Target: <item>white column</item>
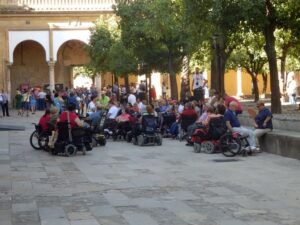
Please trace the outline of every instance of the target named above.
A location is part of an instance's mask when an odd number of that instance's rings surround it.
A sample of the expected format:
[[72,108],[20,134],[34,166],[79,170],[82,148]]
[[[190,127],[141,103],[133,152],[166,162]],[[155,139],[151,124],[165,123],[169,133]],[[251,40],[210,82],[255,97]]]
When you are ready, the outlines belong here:
[[11,105],[11,94],[12,96],[11,89],[11,65],[9,62],[6,66],[6,78],[7,88],[8,100]]
[[237,73],[237,91],[236,96],[239,97],[243,95],[242,88],[242,72],[241,68],[238,68]]
[[55,90],[55,69],[54,71],[55,67],[55,61],[50,61],[48,62],[49,68],[49,88],[52,94],[53,90]]

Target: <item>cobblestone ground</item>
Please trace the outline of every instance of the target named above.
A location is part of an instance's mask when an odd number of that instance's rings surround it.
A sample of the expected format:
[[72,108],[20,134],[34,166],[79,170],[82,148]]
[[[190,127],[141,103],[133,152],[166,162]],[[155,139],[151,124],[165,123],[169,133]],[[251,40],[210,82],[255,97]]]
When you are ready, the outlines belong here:
[[0,225],[136,225],[267,225],[300,225],[300,188],[300,161],[264,153],[257,156],[245,158],[237,157],[238,161],[228,162],[216,161],[226,159],[221,155],[194,154],[191,148],[177,141],[165,139],[162,147],[139,147],[123,142],[109,142],[106,147],[96,148],[85,156],[79,155],[71,158],[52,156],[45,152],[33,150],[29,144],[29,136],[33,129],[30,123],[37,120],[37,116],[28,118],[0,118],[0,123],[13,124],[26,126],[26,131],[20,132],[0,132]]

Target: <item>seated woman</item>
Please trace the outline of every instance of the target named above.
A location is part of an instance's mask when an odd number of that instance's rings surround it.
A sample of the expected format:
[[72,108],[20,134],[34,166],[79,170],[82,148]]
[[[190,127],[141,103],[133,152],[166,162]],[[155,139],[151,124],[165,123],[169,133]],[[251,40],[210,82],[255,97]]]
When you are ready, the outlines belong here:
[[54,127],[56,123],[59,116],[59,109],[56,107],[52,107],[50,110],[50,117],[49,126],[50,124],[53,128]]
[[131,115],[130,117],[129,110],[127,109],[122,109],[122,114],[117,117],[116,120],[118,123],[127,122],[129,122],[131,119]]
[[67,108],[67,111],[64,111],[57,120],[57,122],[68,122],[69,120],[71,128],[79,127],[83,127],[85,126],[84,122],[80,120],[76,113],[75,114],[76,105],[72,104],[69,104]]
[[226,108],[224,105],[220,104],[216,106],[216,113],[214,113],[210,112],[210,108],[208,111],[208,115],[206,120],[202,122],[202,127],[198,128],[195,129],[192,136],[192,142],[200,142],[203,140],[216,140],[220,138],[226,131],[226,126],[223,119]]
[[39,123],[38,123],[41,128],[41,131],[47,131],[49,127],[49,124],[48,124],[51,118],[50,115],[50,111],[48,108],[45,112],[45,114],[40,118]]

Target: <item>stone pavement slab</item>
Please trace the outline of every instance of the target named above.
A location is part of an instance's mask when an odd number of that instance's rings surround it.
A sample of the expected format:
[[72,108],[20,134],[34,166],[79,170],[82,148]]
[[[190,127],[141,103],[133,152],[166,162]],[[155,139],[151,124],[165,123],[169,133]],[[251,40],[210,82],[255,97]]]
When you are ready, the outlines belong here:
[[0,225],[245,225],[299,225],[300,199],[300,161],[264,153],[251,157],[243,158],[238,156],[239,161],[233,162],[217,162],[225,157],[219,154],[210,155],[193,153],[193,149],[176,140],[165,139],[162,146],[148,147],[141,147],[119,141],[115,142],[109,141],[105,147],[97,147],[85,156],[79,155],[71,158],[54,156],[42,151],[33,150],[29,143],[29,137],[33,129],[31,122],[37,122],[38,118],[31,116],[27,118],[19,118],[15,117],[7,118],[8,123],[21,124],[27,127],[25,131],[0,132]]

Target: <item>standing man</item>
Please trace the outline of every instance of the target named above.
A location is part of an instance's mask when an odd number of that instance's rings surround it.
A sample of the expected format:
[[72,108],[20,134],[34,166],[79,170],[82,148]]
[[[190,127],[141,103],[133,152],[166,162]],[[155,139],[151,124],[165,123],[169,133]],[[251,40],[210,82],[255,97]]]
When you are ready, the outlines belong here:
[[195,70],[195,72],[192,77],[192,83],[194,95],[194,100],[200,101],[204,101],[204,88],[202,88],[206,85],[207,81],[204,77],[202,72],[200,72],[199,67],[196,67]]
[[115,81],[112,87],[112,92],[116,95],[118,102],[119,100],[119,87],[117,82]]
[[[5,93],[3,89],[0,95],[2,96],[2,108],[3,116],[5,116],[9,117],[9,109],[8,94],[6,92]],[[1,102],[1,98],[0,100]]]

